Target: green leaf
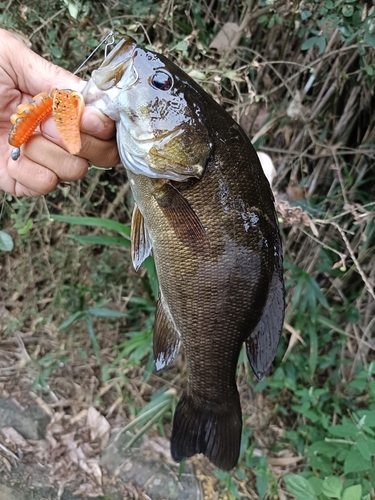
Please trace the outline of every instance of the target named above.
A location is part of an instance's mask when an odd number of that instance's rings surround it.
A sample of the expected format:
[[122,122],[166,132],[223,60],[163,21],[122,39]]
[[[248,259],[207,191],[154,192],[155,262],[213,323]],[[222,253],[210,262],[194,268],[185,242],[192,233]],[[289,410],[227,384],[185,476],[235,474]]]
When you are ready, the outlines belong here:
[[316,330],[315,325],[310,324],[309,322],[308,332],[309,330],[310,348],[309,364],[310,372],[310,376],[313,377],[317,366],[318,354],[318,339]]
[[256,477],[256,486],[258,495],[260,500],[264,499],[267,493],[268,489],[268,480],[267,471],[263,468],[262,468],[255,471]]
[[313,36],[305,41],[301,46],[301,50],[307,50],[311,48],[316,44],[319,48],[319,54],[321,54],[324,52],[326,45],[326,41],[324,37],[322,36]]
[[85,316],[86,315],[86,311],[78,311],[72,315],[58,327],[58,331],[61,331],[65,329],[79,319]]
[[7,233],[3,231],[0,231],[0,250],[9,252],[13,250],[14,246],[14,243],[12,237]]
[[64,0],[65,5],[68,7],[69,13],[74,19],[77,19],[79,11],[79,4],[76,2],[71,1],[67,0]]
[[173,47],[174,50],[182,52],[185,56],[185,53],[187,56],[187,50],[189,46],[188,42],[185,40],[183,40],[179,42]]
[[302,10],[301,13],[301,19],[304,20],[305,20],[312,16],[312,13],[310,11],[306,10]]
[[96,245],[117,246],[121,246],[125,247],[130,248],[131,244],[131,240],[120,236],[110,236],[90,235],[82,236],[69,234],[67,236],[68,238],[78,242],[83,245],[91,245],[98,244]]
[[317,441],[308,447],[308,456],[312,456],[317,454],[318,453],[330,458],[336,456],[338,451],[338,444],[324,441]]
[[264,24],[268,22],[268,16],[266,15],[262,15],[258,17],[257,22],[257,23],[262,24]]
[[322,492],[322,490],[323,480],[315,476],[313,476],[308,479],[308,480],[311,485],[313,488],[316,495],[320,495]]
[[351,17],[353,14],[354,10],[354,6],[352,5],[344,5],[342,9],[343,16],[347,17]]
[[55,220],[72,224],[77,225],[91,226],[102,227],[106,229],[115,231],[122,235],[129,236],[130,238],[130,227],[113,220],[100,218],[88,217],[60,216],[62,215],[52,214],[51,216],[51,220]]
[[342,500],[361,500],[362,496],[362,486],[360,485],[354,485],[345,489],[342,496]]
[[158,279],[156,271],[155,263],[153,257],[148,257],[143,263],[142,265],[147,271],[150,284],[152,292],[155,298],[157,298],[158,297],[159,289]]
[[375,48],[375,21],[371,16],[370,18],[369,14],[365,22],[365,43],[370,46],[370,47]]
[[370,451],[367,439],[362,435],[358,437],[357,443],[357,447],[360,452],[362,456],[365,460],[371,460],[371,451]]
[[329,305],[325,296],[318,284],[314,278],[310,276],[310,282],[313,289],[314,289],[315,295],[317,299],[324,308],[329,309]]
[[300,475],[294,474],[288,474],[283,477],[288,489],[292,494],[296,496],[297,500],[318,500],[318,498],[315,494],[314,490],[312,486],[307,479]]
[[340,499],[341,497],[341,492],[343,488],[343,484],[340,480],[340,479],[334,476],[330,476],[328,477],[327,477],[323,480],[322,491],[323,494],[330,498],[335,498]]
[[56,58],[61,58],[62,56],[62,52],[61,48],[57,47],[51,47],[50,50],[51,54]]
[[358,414],[360,418],[364,417],[365,415],[365,419],[364,421],[365,425],[369,426],[370,427],[375,427],[375,410],[370,410],[372,411],[366,410],[358,410],[357,414]]
[[109,318],[115,318],[117,319],[126,316],[126,313],[123,313],[118,311],[110,310],[110,309],[94,307],[89,309],[89,313],[94,316],[98,317]]
[[346,438],[353,439],[355,438],[359,431],[357,427],[353,424],[349,423],[347,423],[343,425],[337,425],[328,427],[328,431],[334,436],[342,438]]
[[344,465],[344,473],[347,474],[353,472],[358,472],[370,470],[372,468],[372,464],[371,460],[365,460],[359,450],[354,447],[348,454],[345,460]]

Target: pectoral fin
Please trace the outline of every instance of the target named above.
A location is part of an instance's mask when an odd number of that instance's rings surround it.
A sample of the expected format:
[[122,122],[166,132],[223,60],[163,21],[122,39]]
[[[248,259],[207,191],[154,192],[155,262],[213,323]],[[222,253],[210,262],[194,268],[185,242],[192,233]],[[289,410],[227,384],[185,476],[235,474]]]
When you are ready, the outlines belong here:
[[131,231],[131,254],[133,265],[136,271],[138,270],[144,260],[150,255],[152,248],[152,243],[147,229],[145,225],[143,216],[135,203],[132,216]]
[[197,250],[203,251],[208,248],[209,244],[205,229],[202,224],[198,216],[184,196],[172,185],[164,182],[163,186],[154,192],[154,196],[158,204],[161,208],[165,216],[171,225],[178,238],[187,245],[197,247]]
[[269,368],[275,356],[282,329],[284,318],[284,286],[282,276],[282,266],[278,266],[274,271],[270,286],[270,290],[267,302],[261,318],[258,324],[246,341],[246,348],[247,354],[251,367],[258,378],[261,379]]
[[174,360],[178,353],[180,344],[180,337],[173,320],[165,303],[162,294],[160,294],[157,304],[154,327],[154,333],[153,344],[155,365],[155,369],[158,371],[167,366]]

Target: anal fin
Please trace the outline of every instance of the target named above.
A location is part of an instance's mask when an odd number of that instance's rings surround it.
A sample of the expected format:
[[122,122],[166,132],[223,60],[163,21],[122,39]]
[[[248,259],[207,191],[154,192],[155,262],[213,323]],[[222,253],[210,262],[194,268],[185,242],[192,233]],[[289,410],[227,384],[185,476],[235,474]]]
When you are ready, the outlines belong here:
[[131,254],[133,265],[136,271],[137,271],[145,259],[151,254],[152,248],[152,243],[147,229],[145,225],[143,216],[140,211],[137,205],[135,204],[132,216],[131,229]]
[[163,295],[160,293],[156,308],[153,343],[155,367],[156,371],[158,371],[167,366],[175,359],[178,353],[180,344],[180,335],[169,312],[168,308],[164,301]]

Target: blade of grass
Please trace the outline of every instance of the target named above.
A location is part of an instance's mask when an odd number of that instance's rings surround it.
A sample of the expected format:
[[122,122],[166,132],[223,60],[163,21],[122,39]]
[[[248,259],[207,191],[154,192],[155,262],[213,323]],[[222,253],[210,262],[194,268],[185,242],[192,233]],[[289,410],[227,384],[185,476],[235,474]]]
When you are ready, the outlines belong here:
[[90,235],[82,236],[69,234],[67,237],[78,242],[83,245],[92,245],[96,244],[100,245],[117,246],[121,246],[125,247],[130,248],[131,244],[130,240],[124,237],[106,236],[94,235]]
[[76,225],[103,227],[103,228],[114,231],[122,235],[130,236],[130,227],[113,220],[107,219],[88,217],[84,217],[64,216],[55,214],[51,214],[51,220],[55,220],[57,221],[64,222]]
[[98,363],[100,363],[100,351],[99,346],[93,325],[92,317],[90,314],[86,314],[86,321],[90,339],[92,344],[93,350]]

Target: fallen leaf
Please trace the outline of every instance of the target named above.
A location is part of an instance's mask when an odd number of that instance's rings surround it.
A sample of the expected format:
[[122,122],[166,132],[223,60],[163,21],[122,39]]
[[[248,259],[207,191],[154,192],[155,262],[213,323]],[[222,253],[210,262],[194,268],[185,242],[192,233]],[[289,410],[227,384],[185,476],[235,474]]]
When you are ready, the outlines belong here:
[[22,448],[27,446],[27,441],[12,427],[2,427],[1,431],[5,438],[7,443],[9,443],[13,444]]
[[106,418],[98,412],[95,408],[91,406],[88,410],[87,415],[87,419],[86,423],[90,430],[90,437],[93,442],[97,438],[101,439],[101,444],[103,448],[108,442],[110,431],[110,425]]
[[223,25],[223,26],[218,33],[211,42],[209,46],[210,49],[215,49],[220,55],[226,52],[230,49],[233,42],[240,30],[239,26],[236,23],[228,22]]
[[302,103],[302,98],[301,94],[297,89],[294,96],[287,109],[287,115],[292,118],[296,118],[301,115],[303,110]]

